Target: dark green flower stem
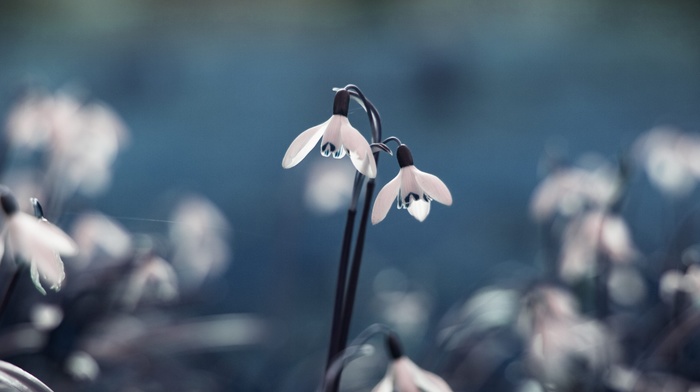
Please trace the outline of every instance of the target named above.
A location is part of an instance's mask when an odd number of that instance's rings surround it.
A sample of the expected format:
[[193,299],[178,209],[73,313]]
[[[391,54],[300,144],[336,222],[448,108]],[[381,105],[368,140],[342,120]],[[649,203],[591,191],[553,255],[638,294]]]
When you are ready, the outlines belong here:
[[373,196],[375,185],[374,179],[370,179],[367,184],[365,195],[365,202],[361,218],[357,241],[355,246],[349,279],[345,303],[343,309],[342,326],[340,338],[340,346],[344,348],[347,343],[349,329],[351,322],[358,284],[367,225],[370,207]]
[[26,268],[24,263],[20,263],[22,264],[17,265],[12,275],[8,284],[7,288],[3,294],[2,301],[0,304],[0,321],[2,320],[15,290],[18,282],[23,272]]
[[356,209],[348,209],[339,265],[336,286],[336,291],[334,304],[332,325],[328,356],[327,361],[327,370],[328,370],[338,352],[342,351],[339,349],[341,330],[341,318],[345,293],[345,285],[347,278],[347,272],[350,253],[350,249],[354,227],[354,223],[356,214]]

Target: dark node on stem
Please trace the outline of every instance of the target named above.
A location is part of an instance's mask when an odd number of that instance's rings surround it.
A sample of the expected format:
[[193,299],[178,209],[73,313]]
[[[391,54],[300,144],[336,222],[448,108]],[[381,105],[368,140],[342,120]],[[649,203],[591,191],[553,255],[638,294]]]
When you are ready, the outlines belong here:
[[402,168],[413,165],[414,164],[412,155],[410,149],[405,145],[403,144],[398,147],[396,154],[399,166]]
[[350,94],[346,89],[342,89],[337,91],[335,97],[333,107],[333,115],[342,115],[347,117],[348,113],[350,98]]
[[40,219],[44,218],[44,214],[43,209],[40,203],[37,198],[31,198],[30,201],[33,207],[35,217]]
[[19,210],[18,204],[14,196],[8,191],[2,190],[0,194],[0,204],[4,212],[7,216],[11,216]]
[[395,334],[391,333],[386,336],[386,343],[391,359],[394,360],[398,359],[404,355],[403,350],[399,341]]

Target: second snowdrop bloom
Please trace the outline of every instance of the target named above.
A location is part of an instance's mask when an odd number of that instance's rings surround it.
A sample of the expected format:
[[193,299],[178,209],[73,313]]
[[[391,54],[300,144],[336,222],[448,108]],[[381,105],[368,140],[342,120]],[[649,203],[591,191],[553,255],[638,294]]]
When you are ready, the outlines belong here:
[[370,178],[375,178],[377,173],[376,165],[370,145],[360,132],[351,125],[347,117],[349,105],[350,95],[347,90],[341,89],[336,92],[333,108],[333,114],[330,119],[323,123],[308,129],[300,134],[291,144],[286,152],[282,162],[283,168],[290,168],[295,166],[304,159],[317,143],[321,139],[321,154],[327,157],[331,156],[339,160],[348,154],[356,169],[364,175]]
[[387,344],[391,359],[386,375],[372,390],[372,392],[417,392],[421,391],[426,392],[452,392],[452,390],[446,382],[440,377],[417,366],[413,361],[403,354],[401,347],[394,335],[387,338]]
[[51,289],[59,290],[65,277],[63,263],[59,255],[71,256],[77,254],[77,245],[68,235],[59,228],[43,218],[37,218],[29,214],[20,211],[17,201],[9,190],[0,190],[0,206],[3,212],[4,224],[2,233],[4,238],[0,243],[0,258],[4,252],[6,244],[9,251],[17,262],[18,257],[30,265],[31,277],[36,287],[40,292],[45,293],[40,281],[42,280],[48,283]]
[[420,171],[414,166],[411,152],[406,145],[401,144],[398,148],[396,154],[400,169],[399,174],[382,188],[378,194],[373,207],[371,219],[373,224],[381,222],[386,216],[394,199],[397,198],[397,208],[407,209],[409,213],[421,222],[427,217],[430,211],[430,202],[434,200],[448,206],[452,204],[452,197],[448,188],[437,176]]

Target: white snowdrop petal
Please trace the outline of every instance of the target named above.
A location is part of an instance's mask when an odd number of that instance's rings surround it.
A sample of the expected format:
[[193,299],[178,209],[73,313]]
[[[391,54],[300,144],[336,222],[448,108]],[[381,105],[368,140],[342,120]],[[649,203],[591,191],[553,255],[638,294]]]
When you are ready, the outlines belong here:
[[40,278],[37,266],[35,264],[31,264],[30,269],[30,277],[33,283],[36,288],[42,295],[46,295],[46,291],[45,290],[41,284]]
[[371,392],[392,392],[393,390],[393,383],[390,374],[387,374],[372,390]]
[[395,360],[393,365],[394,369],[396,390],[402,392],[420,392],[414,380],[416,372],[420,370],[410,359],[405,356]]
[[429,392],[452,392],[451,387],[440,377],[432,373],[428,372],[424,372],[424,377],[430,381],[430,385],[425,387],[425,390]]
[[20,212],[11,219],[16,222],[18,229],[24,232],[26,237],[30,235],[32,244],[25,244],[30,247],[39,246],[44,246],[56,251],[60,254],[67,256],[72,256],[78,253],[78,249],[77,244],[62,230],[53,224],[45,220],[40,220],[28,214]]
[[320,146],[321,154],[326,157],[332,157],[336,159],[342,159],[346,154],[341,135],[341,122],[344,116],[338,115],[333,115],[329,121],[327,126],[322,136]]
[[414,166],[412,169],[417,183],[429,197],[443,204],[448,206],[452,204],[452,197],[450,192],[446,185],[436,176],[419,170]]
[[430,211],[430,203],[422,199],[412,201],[408,208],[407,207],[408,212],[420,222],[424,221],[427,217]]
[[382,188],[377,195],[373,206],[371,218],[372,224],[376,224],[382,221],[386,216],[398,194],[401,183],[402,172],[399,172],[399,174]]
[[377,173],[376,163],[374,159],[370,145],[357,129],[351,126],[347,117],[340,117],[342,143],[350,153],[350,159],[357,170],[364,175],[370,178],[375,178]]
[[330,121],[330,118],[328,121],[308,129],[296,137],[287,150],[283,158],[282,165],[285,168],[290,168],[296,166],[313,148],[324,133]]

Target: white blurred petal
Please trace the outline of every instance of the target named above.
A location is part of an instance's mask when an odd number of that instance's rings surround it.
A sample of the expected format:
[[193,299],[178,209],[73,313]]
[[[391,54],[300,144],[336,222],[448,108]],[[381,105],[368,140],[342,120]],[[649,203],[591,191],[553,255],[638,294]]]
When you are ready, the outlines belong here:
[[31,253],[30,248],[43,247],[52,249],[62,255],[69,256],[75,256],[78,252],[78,248],[76,243],[62,230],[53,224],[45,220],[41,220],[23,212],[19,212],[11,218],[12,225],[15,226],[15,230],[27,234],[26,238],[23,234],[22,238],[31,243],[22,243],[21,245],[27,253]]
[[558,169],[550,174],[536,187],[531,198],[530,207],[531,216],[537,221],[541,221],[550,218],[553,214],[557,213],[567,216],[571,216],[580,212],[587,206],[598,208],[607,206],[616,199],[620,186],[620,181],[617,173],[610,165],[597,159],[589,159],[585,161],[596,161],[592,168],[575,167]]
[[290,168],[296,166],[311,151],[318,141],[323,135],[331,119],[330,119],[323,123],[308,129],[295,138],[287,150],[283,158],[282,165],[285,168]]
[[133,272],[127,283],[123,299],[124,305],[129,309],[134,309],[142,300],[155,300],[159,302],[166,302],[174,299],[178,296],[177,281],[177,277],[173,269],[168,262],[157,256],[150,256]]
[[659,288],[660,294],[662,298],[666,303],[671,304],[674,302],[674,297],[677,291],[681,289],[684,277],[680,271],[676,270],[669,270],[663,274],[660,281]]
[[417,385],[416,386],[415,378],[417,367],[408,357],[402,357],[394,360],[393,364],[394,376],[394,383],[397,391],[404,392],[420,392]]
[[83,351],[75,351],[66,360],[65,367],[66,371],[76,380],[93,381],[99,376],[100,370],[99,366],[95,359],[87,353]]
[[46,295],[46,291],[45,290],[41,284],[38,269],[35,263],[30,264],[30,277],[35,287],[42,295]]
[[635,142],[634,149],[637,160],[641,162],[646,171],[651,183],[668,195],[678,197],[687,195],[695,186],[700,174],[700,136],[683,132],[669,127],[657,127],[644,134]]
[[41,303],[32,306],[31,315],[32,325],[37,329],[43,331],[50,331],[59,325],[63,319],[63,312],[59,306]]
[[119,224],[115,221],[99,213],[94,212],[82,214],[73,225],[72,236],[75,240],[79,249],[79,257],[74,260],[73,266],[79,268],[85,268],[92,263],[99,260],[103,263],[124,260],[130,253],[132,249],[132,243],[130,234]]
[[372,392],[393,392],[393,382],[391,374],[387,374],[372,390]]
[[65,277],[64,267],[59,255],[60,251],[69,255],[77,253],[77,247],[70,237],[57,227],[44,219],[39,219],[22,212],[18,212],[9,217],[7,239],[15,257],[19,256],[30,265],[31,278],[38,290],[45,294],[45,292],[41,286],[40,279],[50,284],[50,289],[59,290]]
[[179,273],[183,284],[187,286],[198,286],[207,277],[222,272],[230,260],[229,237],[231,233],[231,227],[223,213],[209,200],[200,196],[188,196],[181,201],[175,209],[170,218],[173,223],[170,228],[170,238],[174,246],[173,265]]

